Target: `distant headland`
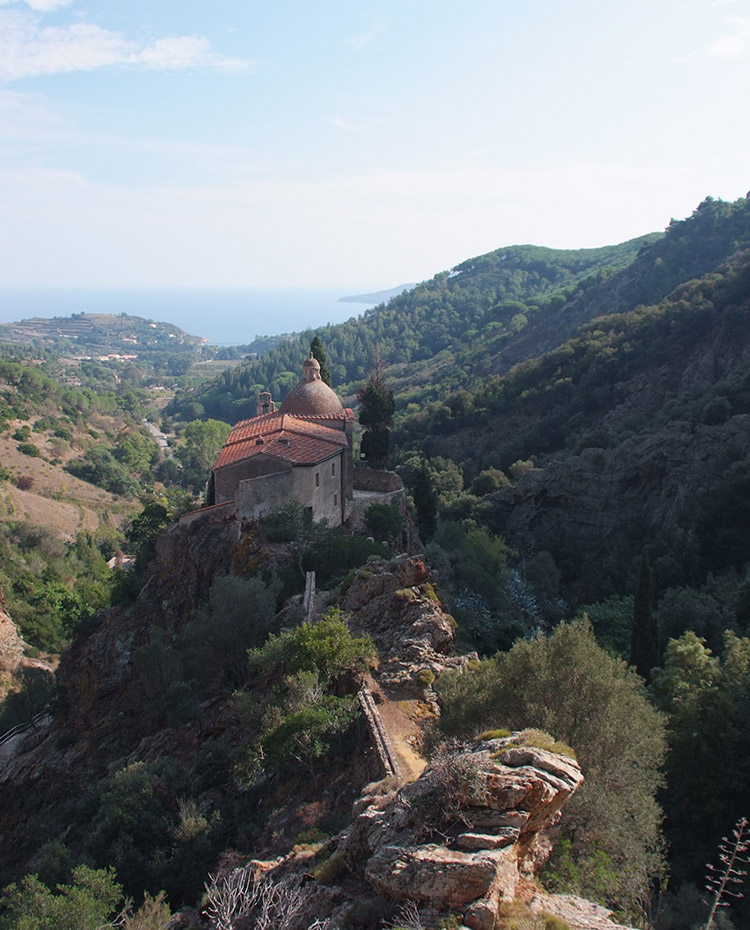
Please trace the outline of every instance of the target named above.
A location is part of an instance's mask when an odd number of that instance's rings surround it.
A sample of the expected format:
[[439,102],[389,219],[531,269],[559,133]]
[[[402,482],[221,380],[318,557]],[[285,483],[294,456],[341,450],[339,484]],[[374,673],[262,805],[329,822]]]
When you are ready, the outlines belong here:
[[409,283],[384,290],[367,294],[346,296],[339,298],[338,303],[345,302],[369,304],[376,304],[388,301],[389,299],[415,287],[417,283]]

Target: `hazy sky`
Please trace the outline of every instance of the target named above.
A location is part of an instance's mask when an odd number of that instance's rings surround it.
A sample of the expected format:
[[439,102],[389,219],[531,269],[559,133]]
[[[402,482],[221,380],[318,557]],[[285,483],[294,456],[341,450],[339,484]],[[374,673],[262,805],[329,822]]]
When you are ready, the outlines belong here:
[[315,285],[380,288],[424,279],[469,257],[515,242],[573,248],[611,244],[667,225],[671,217],[684,218],[707,194],[734,201],[750,189],[750,0],[291,0],[0,0],[0,286],[169,285]]

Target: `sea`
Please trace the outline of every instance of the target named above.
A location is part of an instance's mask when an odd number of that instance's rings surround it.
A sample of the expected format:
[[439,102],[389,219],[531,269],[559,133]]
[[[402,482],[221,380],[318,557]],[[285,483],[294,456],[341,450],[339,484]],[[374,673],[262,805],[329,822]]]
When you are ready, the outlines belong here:
[[297,332],[343,322],[360,315],[373,304],[356,302],[340,302],[341,297],[374,292],[375,288],[151,288],[0,288],[0,323],[15,322],[36,317],[68,317],[75,313],[129,314],[157,322],[171,323],[189,334],[202,337],[217,345],[247,345],[257,336],[271,336]]

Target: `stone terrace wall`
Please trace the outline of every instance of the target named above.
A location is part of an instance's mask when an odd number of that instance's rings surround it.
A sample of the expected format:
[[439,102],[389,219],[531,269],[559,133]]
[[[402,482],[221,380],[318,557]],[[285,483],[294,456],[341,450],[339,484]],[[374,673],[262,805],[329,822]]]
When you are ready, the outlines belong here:
[[367,491],[385,493],[403,490],[403,484],[399,476],[394,472],[378,470],[367,468],[355,468],[354,473],[353,486],[355,491]]

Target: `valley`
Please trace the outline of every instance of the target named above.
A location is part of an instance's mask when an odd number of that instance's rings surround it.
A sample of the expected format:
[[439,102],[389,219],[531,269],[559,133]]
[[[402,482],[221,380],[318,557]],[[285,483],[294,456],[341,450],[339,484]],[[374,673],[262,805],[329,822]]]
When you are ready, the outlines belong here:
[[[721,841],[748,812],[750,676],[750,202],[707,199],[685,220],[617,246],[574,251],[512,245],[465,261],[342,324],[309,330],[228,359],[203,340],[139,318],[87,318],[0,328],[0,600],[9,618],[0,730],[49,712],[50,721],[0,762],[0,884],[17,883],[0,902],[0,927],[12,929],[32,873],[49,889],[76,881],[76,868],[113,869],[122,893],[135,903],[120,925],[141,928],[138,908],[166,893],[155,929],[219,928],[218,903],[233,881],[299,891],[305,908],[278,927],[372,930],[379,926],[446,928],[693,928],[706,916],[698,889]],[[233,424],[256,416],[261,391],[283,403],[314,345],[344,407],[370,411],[353,428],[354,466],[390,473],[391,496],[338,527],[318,522],[294,499],[250,519],[236,509],[202,515],[205,485]],[[560,823],[547,822],[527,795],[517,809],[495,800],[520,778],[570,787]],[[399,764],[395,776],[379,768],[372,732],[357,697],[366,683]],[[312,618],[303,609],[305,579],[315,572],[318,593]],[[743,927],[748,902],[737,901],[722,927]],[[260,926],[255,899],[231,927]],[[599,903],[602,911],[563,903],[560,892]],[[128,572],[107,567],[125,554],[135,563]]]

